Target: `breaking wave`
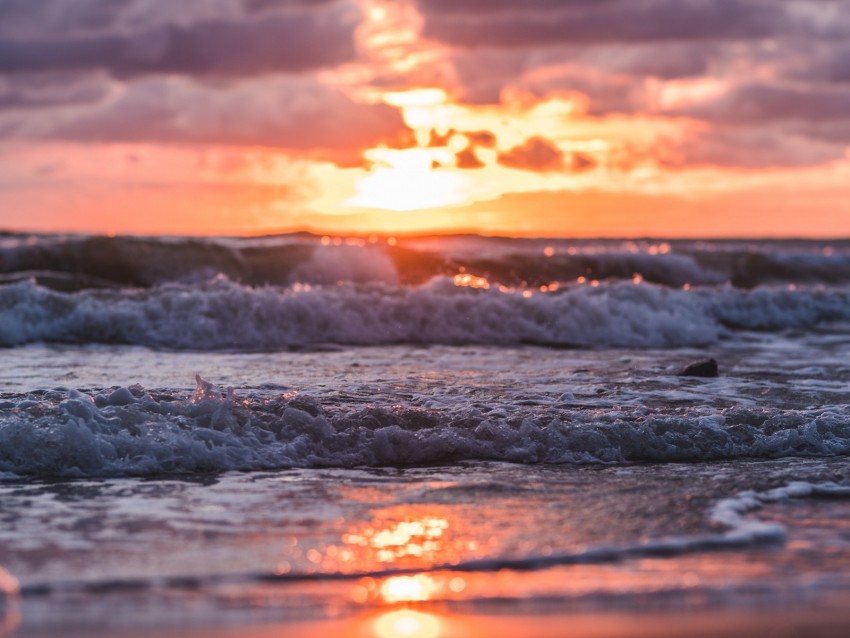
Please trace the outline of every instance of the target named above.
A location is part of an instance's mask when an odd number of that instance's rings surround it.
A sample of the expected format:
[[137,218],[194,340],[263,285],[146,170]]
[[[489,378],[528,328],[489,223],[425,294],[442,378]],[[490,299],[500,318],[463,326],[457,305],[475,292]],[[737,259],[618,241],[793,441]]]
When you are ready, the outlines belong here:
[[691,461],[749,457],[821,456],[850,454],[850,408],[838,407],[798,410],[780,410],[732,408],[710,412],[695,408],[653,413],[642,407],[604,411],[581,409],[556,401],[544,407],[458,405],[450,409],[433,410],[415,406],[390,405],[346,406],[324,406],[312,396],[293,393],[268,397],[235,395],[232,390],[222,391],[200,378],[192,397],[147,391],[139,386],[112,389],[93,395],[63,388],[0,401],[0,471],[7,479],[20,476],[61,477],[152,475],[311,467],[402,466],[485,460],[525,463],[602,463]]
[[736,330],[777,330],[814,327],[822,322],[850,321],[850,292],[845,289],[769,287],[744,290],[728,286],[676,290],[655,284],[623,282],[565,285],[545,292],[503,288],[480,289],[458,284],[457,278],[440,277],[415,287],[380,284],[344,284],[332,286],[249,287],[219,276],[203,284],[167,284],[150,289],[88,290],[70,293],[51,290],[30,280],[0,287],[0,345],[12,346],[41,341],[73,343],[114,343],[178,349],[281,349],[333,343],[367,345],[402,343],[456,344],[536,344],[557,347],[620,347],[659,348],[709,345]]

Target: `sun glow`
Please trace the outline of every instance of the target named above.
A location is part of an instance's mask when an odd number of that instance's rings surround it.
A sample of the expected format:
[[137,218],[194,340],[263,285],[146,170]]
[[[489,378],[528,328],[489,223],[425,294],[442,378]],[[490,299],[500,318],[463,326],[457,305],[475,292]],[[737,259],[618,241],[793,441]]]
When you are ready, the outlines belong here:
[[385,103],[398,107],[421,107],[434,106],[446,103],[447,99],[447,95],[444,90],[437,88],[423,88],[411,90],[385,93],[383,97]]
[[348,207],[373,208],[395,211],[410,211],[463,204],[468,202],[468,179],[458,172],[434,167],[453,161],[450,153],[444,149],[415,148],[400,150],[378,148],[366,151],[366,158],[374,163],[375,169],[355,184],[356,194],[345,203]]

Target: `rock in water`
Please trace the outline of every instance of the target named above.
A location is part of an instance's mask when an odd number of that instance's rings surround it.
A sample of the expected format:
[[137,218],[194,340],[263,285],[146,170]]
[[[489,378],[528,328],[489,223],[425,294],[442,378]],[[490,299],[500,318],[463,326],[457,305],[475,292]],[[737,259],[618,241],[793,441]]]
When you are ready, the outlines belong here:
[[712,358],[707,359],[696,361],[689,364],[681,371],[680,376],[703,377],[719,377],[718,366],[716,360]]

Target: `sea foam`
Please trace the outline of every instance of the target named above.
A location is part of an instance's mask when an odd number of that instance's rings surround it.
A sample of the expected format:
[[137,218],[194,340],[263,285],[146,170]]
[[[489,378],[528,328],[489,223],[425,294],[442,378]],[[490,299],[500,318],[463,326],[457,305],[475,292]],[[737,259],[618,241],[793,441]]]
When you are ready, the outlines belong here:
[[727,286],[682,290],[644,283],[620,282],[595,286],[574,284],[546,293],[519,289],[478,289],[456,285],[452,278],[440,277],[416,288],[383,284],[346,284],[327,287],[307,285],[248,287],[219,276],[203,284],[168,284],[148,289],[59,292],[26,281],[0,287],[0,345],[11,346],[40,341],[131,344],[178,349],[273,349],[329,343],[371,345],[401,343],[466,344],[535,344],[555,346],[659,348],[710,345],[734,329],[773,330],[814,327],[822,321],[850,321],[850,294],[845,290],[770,287],[742,290]]
[[117,388],[93,395],[63,388],[6,401],[0,407],[0,471],[14,475],[78,477],[174,474],[305,467],[403,466],[475,460],[491,460],[521,463],[602,463],[692,461],[728,458],[841,455],[850,453],[850,415],[846,408],[770,411],[749,410],[747,419],[741,420],[741,407],[729,414],[697,408],[662,414],[639,407],[602,412],[556,404],[488,410],[463,402],[441,410],[379,402],[365,406],[324,406],[313,396],[294,393],[264,397],[254,395],[242,397],[230,390],[222,391],[200,378],[193,396],[150,393],[141,387]]

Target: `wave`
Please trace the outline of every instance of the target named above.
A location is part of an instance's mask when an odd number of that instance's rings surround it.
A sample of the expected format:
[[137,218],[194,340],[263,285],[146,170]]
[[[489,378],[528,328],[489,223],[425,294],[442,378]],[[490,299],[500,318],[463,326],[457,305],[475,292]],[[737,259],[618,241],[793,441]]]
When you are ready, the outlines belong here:
[[0,345],[12,346],[41,341],[75,343],[114,343],[178,349],[282,349],[332,343],[370,345],[401,343],[452,344],[536,344],[557,347],[621,347],[658,348],[711,345],[734,330],[776,330],[813,327],[824,321],[850,321],[850,291],[842,289],[796,289],[763,287],[748,291],[727,286],[684,290],[643,283],[575,284],[542,292],[523,289],[473,288],[451,278],[437,278],[417,287],[382,284],[350,284],[331,286],[247,287],[220,276],[202,284],[168,284],[149,289],[93,290],[65,293],[43,287],[31,280],[0,287]]
[[601,412],[553,402],[552,406],[503,410],[469,404],[438,410],[403,405],[324,406],[313,397],[291,393],[264,398],[219,391],[201,378],[192,397],[145,391],[142,387],[118,388],[94,395],[60,388],[0,402],[0,471],[6,479],[24,476],[47,477],[113,477],[314,467],[401,466],[453,463],[466,460],[489,460],[522,463],[572,463],[579,464],[693,461],[751,457],[824,456],[850,454],[850,407],[778,411],[736,408],[709,414],[697,409],[652,414],[641,406]]
[[33,278],[45,287],[68,292],[93,288],[135,287],[144,288],[175,282],[203,282],[219,274],[247,286],[286,286],[297,282],[324,285],[346,282],[421,285],[433,277],[468,273],[487,280],[494,285],[538,287],[556,282],[572,282],[579,278],[602,280],[632,279],[635,275],[649,282],[672,287],[728,284],[746,289],[765,284],[850,284],[850,246],[845,242],[731,242],[504,239],[464,236],[436,238],[329,238],[304,233],[262,238],[121,237],[58,235],[8,235],[0,237],[0,285]]

